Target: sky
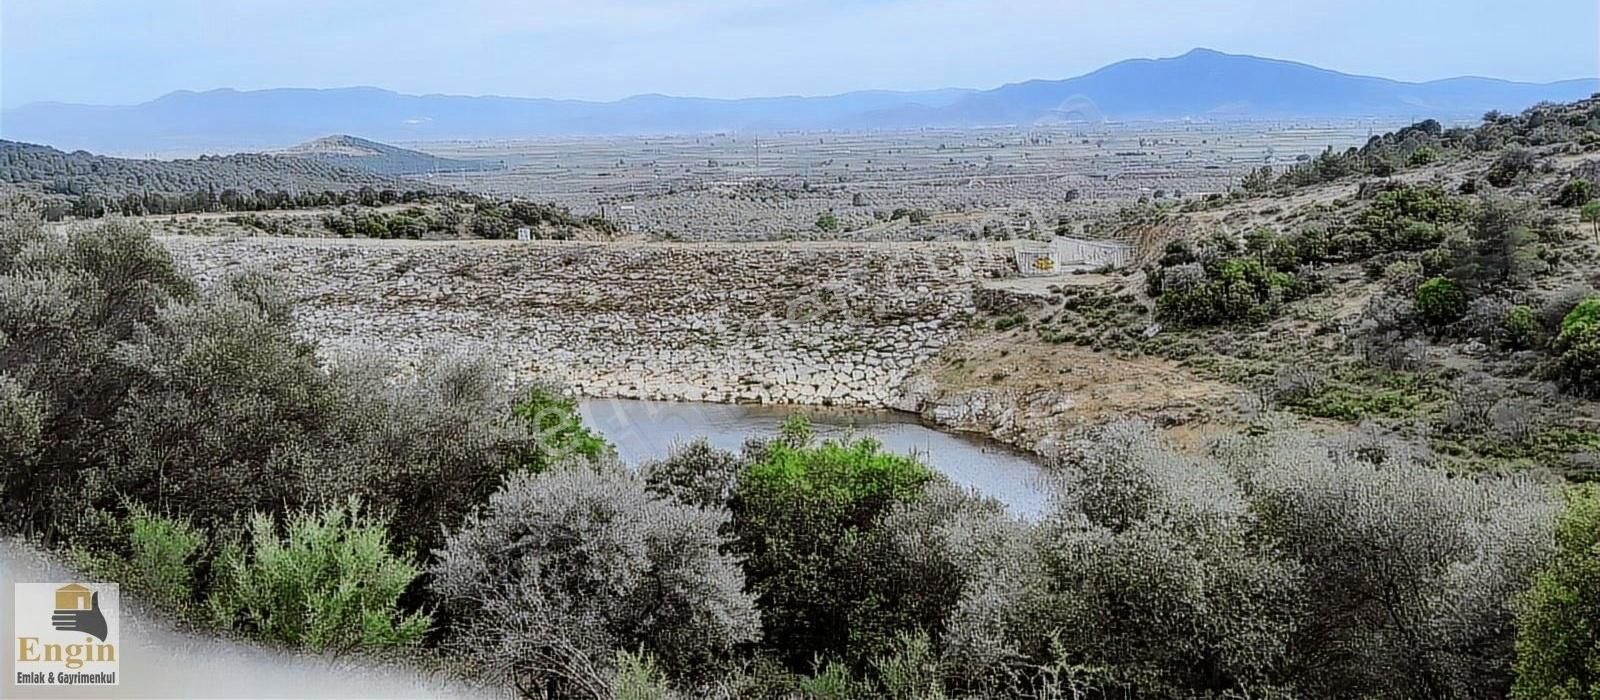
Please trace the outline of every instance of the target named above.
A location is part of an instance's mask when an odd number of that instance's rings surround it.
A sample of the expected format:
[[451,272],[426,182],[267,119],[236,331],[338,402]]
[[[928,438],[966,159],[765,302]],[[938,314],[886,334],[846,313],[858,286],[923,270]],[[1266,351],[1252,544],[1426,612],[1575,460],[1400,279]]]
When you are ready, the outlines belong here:
[[1477,75],[1538,82],[1600,75],[1600,4],[1593,0],[999,0],[149,0],[0,0],[0,104],[9,107],[39,101],[133,105],[179,89],[374,86],[409,93],[485,94],[606,100],[647,93],[713,97],[831,94],[860,89],[986,88],[1033,78],[1065,79],[1124,58],[1174,56],[1196,47],[1305,62],[1341,71],[1410,80]]

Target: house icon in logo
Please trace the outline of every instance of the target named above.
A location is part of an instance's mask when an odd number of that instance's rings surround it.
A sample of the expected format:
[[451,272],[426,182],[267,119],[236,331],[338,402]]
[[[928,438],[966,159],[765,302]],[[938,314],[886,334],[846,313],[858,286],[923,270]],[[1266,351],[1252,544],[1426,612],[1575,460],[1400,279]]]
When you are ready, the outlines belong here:
[[57,589],[55,593],[55,609],[60,610],[90,610],[92,606],[92,591],[88,588],[78,584],[72,583]]

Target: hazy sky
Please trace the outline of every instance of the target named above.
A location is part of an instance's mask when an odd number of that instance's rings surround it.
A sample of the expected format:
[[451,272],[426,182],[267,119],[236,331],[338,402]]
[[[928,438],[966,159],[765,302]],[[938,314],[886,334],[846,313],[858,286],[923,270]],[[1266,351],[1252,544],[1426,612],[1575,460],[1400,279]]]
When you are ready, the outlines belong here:
[[715,97],[830,93],[869,88],[989,87],[1022,79],[1071,77],[1123,58],[1177,55],[1195,46],[1302,61],[1344,71],[1417,81],[1466,74],[1541,81],[1600,75],[1600,11],[1595,0],[1001,0],[545,0],[0,0],[0,99],[7,107],[43,99],[116,105],[144,101],[176,89],[373,86],[414,93],[488,94],[607,99],[648,92]]

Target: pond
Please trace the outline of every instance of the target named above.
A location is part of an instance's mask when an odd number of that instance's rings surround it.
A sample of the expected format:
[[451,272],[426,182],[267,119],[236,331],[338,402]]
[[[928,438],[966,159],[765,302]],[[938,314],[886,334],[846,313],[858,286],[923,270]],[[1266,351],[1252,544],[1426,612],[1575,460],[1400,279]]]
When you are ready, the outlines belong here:
[[775,436],[784,420],[795,413],[808,418],[819,437],[830,438],[858,435],[874,437],[892,452],[914,454],[956,483],[1001,500],[1016,516],[1035,517],[1045,510],[1048,500],[1045,472],[1031,456],[982,437],[940,431],[923,424],[916,416],[896,411],[762,405],[718,404],[618,399],[586,399],[580,402],[580,412],[586,424],[599,432],[618,448],[619,456],[629,464],[665,457],[674,443],[705,437],[713,446],[737,452],[749,437]]

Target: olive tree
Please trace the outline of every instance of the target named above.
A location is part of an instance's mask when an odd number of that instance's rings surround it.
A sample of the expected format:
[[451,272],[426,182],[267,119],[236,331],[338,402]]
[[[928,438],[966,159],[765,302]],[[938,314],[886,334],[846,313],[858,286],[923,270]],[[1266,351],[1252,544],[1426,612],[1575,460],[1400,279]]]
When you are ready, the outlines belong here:
[[726,544],[717,529],[723,518],[715,513],[651,495],[640,480],[618,467],[581,463],[557,467],[543,474],[516,473],[490,499],[486,508],[449,536],[432,569],[432,588],[455,626],[450,644],[486,667],[487,671],[529,693],[546,693],[562,697],[608,697],[617,651],[649,652],[672,677],[692,681],[718,672],[736,646],[755,640],[758,630],[757,614],[736,561],[721,551]]
[[[1021,528],[993,551],[998,560],[988,563],[955,614],[946,653],[965,674],[1018,691],[1046,684],[1068,685],[1080,691],[1131,693],[1144,696],[1268,689],[1282,683],[1288,642],[1295,620],[1292,592],[1299,568],[1253,538],[1254,517],[1241,489],[1216,462],[1181,456],[1161,446],[1147,424],[1116,425],[1086,441],[1061,460],[1063,479],[1053,511],[1039,523]],[[1071,668],[1070,679],[1045,672]]]
[[1522,478],[1462,478],[1431,467],[1410,449],[1388,449],[1369,440],[1351,443],[1283,432],[1267,439],[1241,440],[1218,450],[1219,457],[1237,476],[1258,519],[1259,535],[1299,563],[1297,598],[1304,611],[1291,642],[1299,691],[1321,696],[1401,695],[1423,697],[1483,697],[1503,694],[1509,687],[1513,632],[1510,602],[1553,552],[1552,521],[1558,502],[1549,489]]

